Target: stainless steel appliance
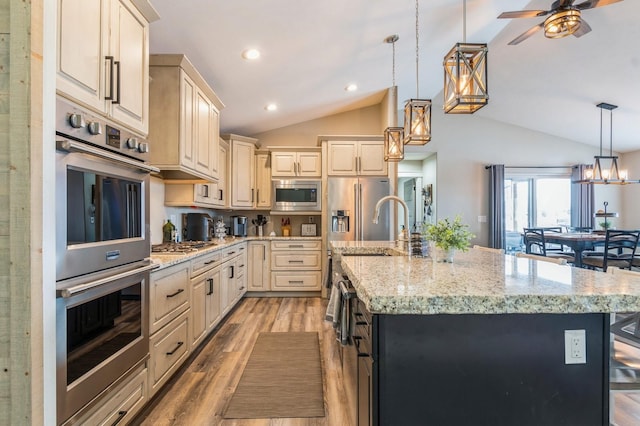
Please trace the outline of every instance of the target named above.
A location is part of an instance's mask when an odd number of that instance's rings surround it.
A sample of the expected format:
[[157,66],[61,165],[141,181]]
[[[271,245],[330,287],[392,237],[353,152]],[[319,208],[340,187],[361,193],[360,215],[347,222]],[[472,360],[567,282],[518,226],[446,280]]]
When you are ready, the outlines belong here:
[[208,241],[213,238],[213,220],[211,216],[205,213],[188,213],[183,215],[184,226],[183,239],[187,241]]
[[148,287],[150,270],[156,267],[150,260],[149,215],[149,172],[159,170],[145,163],[150,147],[140,137],[59,98],[57,104],[56,133],[56,272],[57,285],[56,316],[57,424],[80,415],[86,408],[99,403],[104,395],[147,357],[149,352],[148,317]]
[[247,216],[231,216],[232,224],[232,231],[234,236],[245,237],[247,236]]
[[272,182],[273,188],[272,194],[273,198],[273,203],[272,210],[281,212],[302,211],[321,211],[321,180],[275,180]]
[[149,172],[159,170],[144,163],[148,155],[148,144],[139,137],[59,99],[57,105],[56,136],[56,216],[56,279],[61,280],[133,262],[148,257],[150,248],[149,229]]
[[389,179],[385,178],[349,178],[333,177],[328,179],[328,205],[327,241],[390,240],[392,236],[388,203],[381,207],[378,225],[372,223],[376,202],[381,198],[390,194],[391,189]]

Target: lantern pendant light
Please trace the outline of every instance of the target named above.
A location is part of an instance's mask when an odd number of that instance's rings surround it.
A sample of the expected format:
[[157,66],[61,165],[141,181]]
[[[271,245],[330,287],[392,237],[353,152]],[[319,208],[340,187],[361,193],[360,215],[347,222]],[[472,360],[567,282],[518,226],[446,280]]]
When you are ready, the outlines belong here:
[[488,51],[487,44],[471,43],[466,43],[466,0],[463,0],[463,42],[455,45],[444,58],[443,64],[444,68],[444,113],[472,114],[487,104],[489,100],[487,82],[487,55]]
[[431,140],[431,100],[423,99],[419,99],[419,7],[418,0],[416,0],[415,14],[416,20],[415,24],[416,34],[416,99],[409,99],[405,105],[404,112],[404,143],[412,145],[424,145]]
[[[404,159],[404,133],[402,127],[387,127],[384,132],[384,161],[400,161]],[[384,42],[392,44],[393,59],[392,60],[392,85],[395,91],[395,43],[400,37],[396,34],[386,37]]]

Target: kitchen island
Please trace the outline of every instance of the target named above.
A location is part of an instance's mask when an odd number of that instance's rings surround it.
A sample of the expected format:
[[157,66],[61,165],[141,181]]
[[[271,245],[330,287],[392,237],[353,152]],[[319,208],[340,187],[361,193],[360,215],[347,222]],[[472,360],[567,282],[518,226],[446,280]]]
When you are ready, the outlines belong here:
[[[394,244],[383,242],[332,242],[332,251],[355,289],[358,299],[354,308],[356,331],[354,337],[358,369],[358,416],[376,424],[555,425],[559,424],[600,425],[609,423],[609,312],[640,311],[640,282],[636,279],[478,250],[457,253],[453,264],[438,263],[429,258],[409,258],[405,256],[370,256],[376,253],[393,254]],[[568,330],[578,330],[584,337],[575,342],[564,334]],[[565,348],[565,341],[576,344],[575,353],[571,346]]]

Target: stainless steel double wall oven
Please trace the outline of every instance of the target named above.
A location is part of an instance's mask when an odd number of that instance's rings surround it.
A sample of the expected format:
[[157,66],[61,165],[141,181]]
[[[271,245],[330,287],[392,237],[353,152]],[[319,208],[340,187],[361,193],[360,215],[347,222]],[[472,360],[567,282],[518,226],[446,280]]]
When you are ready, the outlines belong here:
[[108,121],[60,98],[57,103],[56,138],[56,269],[57,293],[56,303],[57,319],[57,423],[63,423],[98,401],[100,396],[148,357],[148,295],[149,275],[153,265],[150,261],[149,208],[149,173],[156,170],[147,164],[149,147],[146,141]]

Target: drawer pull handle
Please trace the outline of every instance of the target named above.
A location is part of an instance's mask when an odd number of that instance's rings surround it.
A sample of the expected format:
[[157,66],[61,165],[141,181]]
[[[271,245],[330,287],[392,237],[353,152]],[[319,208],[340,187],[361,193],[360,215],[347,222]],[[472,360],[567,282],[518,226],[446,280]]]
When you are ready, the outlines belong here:
[[353,338],[354,340],[358,340],[362,339],[362,337],[357,335],[354,335]]
[[304,261],[302,260],[288,260],[288,263],[304,263]]
[[358,353],[358,355],[356,356],[361,357],[369,357],[371,356],[367,353]]
[[183,290],[185,289],[179,289],[174,293],[166,295],[167,298],[172,298],[185,291]]
[[216,262],[216,259],[212,259],[212,260],[204,262],[205,265],[208,265],[213,263]]
[[176,346],[172,351],[168,352],[165,354],[169,356],[174,354],[184,343],[185,342],[179,341]]
[[370,325],[365,321],[356,321],[356,325],[368,325],[366,326]]
[[242,287],[239,287],[239,290],[244,290],[244,286],[240,286]]
[[246,265],[242,264],[238,266],[241,268],[245,266]]
[[236,253],[235,251],[230,251],[232,252],[227,253],[227,256],[230,256]]
[[291,244],[287,247],[292,248],[304,248],[304,245],[297,245]]
[[123,418],[127,415],[128,411],[124,410],[118,412],[118,417],[112,424],[112,426],[115,426],[121,422]]
[[305,282],[302,280],[288,280],[289,284],[302,284]]
[[353,314],[357,317],[361,317],[364,315],[361,313],[357,312]]
[[207,281],[209,285],[209,290],[206,295],[212,295],[213,293],[213,278],[208,278]]

